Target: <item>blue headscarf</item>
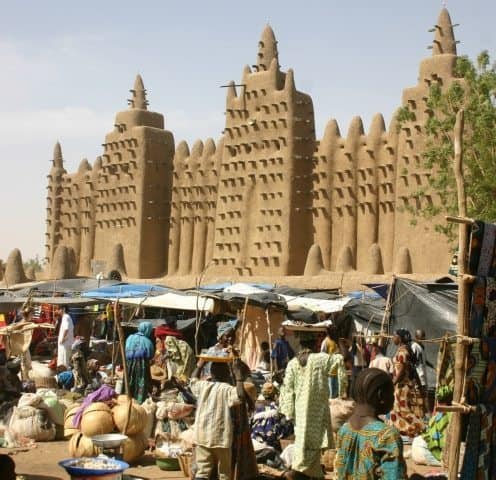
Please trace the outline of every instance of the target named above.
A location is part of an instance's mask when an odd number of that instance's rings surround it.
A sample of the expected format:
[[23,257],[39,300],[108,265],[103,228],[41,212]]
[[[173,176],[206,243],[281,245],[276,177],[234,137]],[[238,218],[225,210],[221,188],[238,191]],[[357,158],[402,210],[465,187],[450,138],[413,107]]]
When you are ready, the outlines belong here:
[[217,338],[219,339],[223,336],[227,334],[231,333],[235,331],[238,324],[238,320],[236,319],[234,320],[228,321],[224,323],[219,324],[217,328]]
[[73,387],[74,383],[74,379],[73,372],[69,370],[61,372],[57,376],[58,384],[63,388],[68,390]]
[[125,347],[126,359],[130,360],[137,359],[149,359],[153,357],[155,352],[155,348],[151,339],[153,327],[151,322],[140,322],[138,329],[138,333],[131,335],[127,338]]

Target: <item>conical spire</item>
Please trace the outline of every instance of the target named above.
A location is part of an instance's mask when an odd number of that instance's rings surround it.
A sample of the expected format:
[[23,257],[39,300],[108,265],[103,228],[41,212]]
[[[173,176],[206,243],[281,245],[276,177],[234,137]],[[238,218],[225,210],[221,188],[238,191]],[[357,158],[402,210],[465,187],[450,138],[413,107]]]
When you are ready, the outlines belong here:
[[176,148],[174,160],[179,159],[177,160],[182,160],[181,161],[190,156],[190,150],[188,145],[186,141],[185,142],[184,140],[179,142]]
[[292,92],[296,92],[296,90],[294,78],[294,73],[293,69],[289,68],[287,72],[285,78],[284,88],[288,93]]
[[63,168],[63,158],[61,148],[61,146],[59,142],[57,142],[54,147],[53,160],[53,166],[56,167]]
[[435,26],[435,37],[433,43],[433,55],[446,54],[450,54],[457,55],[456,46],[456,42],[454,36],[453,27],[449,13],[447,9],[443,8],[440,13],[437,23]]
[[271,62],[274,58],[278,61],[277,41],[276,40],[275,35],[271,27],[268,24],[263,31],[259,43],[259,48],[257,62],[258,70],[260,71],[269,69]]
[[136,77],[133,89],[129,91],[133,94],[133,98],[128,101],[130,108],[135,109],[147,110],[148,102],[146,98],[146,92],[143,81],[141,75],[138,74]]
[[324,148],[331,148],[331,150],[340,137],[340,132],[338,124],[336,119],[331,119],[327,124],[324,131],[324,134],[321,141],[321,146]]

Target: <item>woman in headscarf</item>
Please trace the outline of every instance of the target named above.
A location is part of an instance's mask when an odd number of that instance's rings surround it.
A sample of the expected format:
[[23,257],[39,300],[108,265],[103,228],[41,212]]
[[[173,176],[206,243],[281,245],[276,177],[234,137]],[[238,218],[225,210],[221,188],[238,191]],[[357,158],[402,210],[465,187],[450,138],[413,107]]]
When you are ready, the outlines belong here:
[[423,398],[414,362],[414,356],[410,347],[411,339],[411,335],[409,331],[405,329],[400,329],[395,332],[393,341],[398,348],[393,360],[394,368],[393,383],[395,387],[394,392],[394,405],[391,414],[391,421],[402,434],[410,437],[414,437],[424,430],[425,426],[423,420],[425,414]]
[[154,345],[151,339],[153,328],[151,322],[141,322],[138,328],[138,332],[129,336],[126,341],[125,350],[130,392],[133,398],[142,403],[147,397],[151,389],[150,361],[154,355]]
[[[235,329],[237,325],[237,321],[230,321],[218,325],[217,332],[217,343],[208,349],[205,354],[206,356],[217,357],[227,357],[232,353],[234,344],[236,340],[236,333]],[[211,362],[208,362],[203,369],[203,377],[210,377]]]

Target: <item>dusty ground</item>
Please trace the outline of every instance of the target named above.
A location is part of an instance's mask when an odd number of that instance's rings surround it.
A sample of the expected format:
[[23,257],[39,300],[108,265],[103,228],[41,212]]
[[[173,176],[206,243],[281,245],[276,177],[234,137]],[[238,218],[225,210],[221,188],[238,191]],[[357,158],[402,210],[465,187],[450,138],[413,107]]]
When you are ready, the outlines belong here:
[[[0,449],[0,453],[13,453],[13,458],[16,464],[16,471],[18,475],[24,476],[26,480],[70,480],[64,469],[58,466],[59,461],[68,457],[66,440],[57,442],[39,443],[33,448],[26,451],[20,449]],[[155,464],[151,455],[146,455],[140,462],[140,466],[136,466],[127,470],[126,473],[131,479],[156,480],[162,479],[181,480],[185,478],[180,471],[176,472],[161,471]],[[407,461],[410,475],[414,473],[424,474],[432,472],[439,473],[439,468],[415,466],[411,461]],[[331,474],[327,478],[332,478]]]
[[[16,471],[17,475],[22,475],[27,480],[70,480],[70,476],[58,464],[58,462],[69,457],[66,441],[55,441],[57,442],[37,443],[35,447],[26,451],[22,449],[4,449],[0,448],[0,453],[15,453],[12,457],[16,464]],[[125,472],[134,480],[143,479],[143,480],[176,479],[184,480],[184,477],[180,471],[176,472],[161,471],[155,464],[155,462],[151,455],[145,455],[138,466],[129,469]]]

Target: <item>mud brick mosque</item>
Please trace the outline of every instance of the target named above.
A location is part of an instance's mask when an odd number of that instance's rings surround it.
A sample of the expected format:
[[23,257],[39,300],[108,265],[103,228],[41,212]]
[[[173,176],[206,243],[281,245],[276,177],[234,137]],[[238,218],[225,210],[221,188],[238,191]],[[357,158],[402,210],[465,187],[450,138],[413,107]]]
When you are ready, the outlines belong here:
[[[127,109],[116,114],[113,130],[105,136],[102,154],[91,164],[84,159],[75,173],[66,172],[60,145],[55,146],[53,164],[48,176],[46,256],[54,277],[90,275],[97,265],[118,270],[131,278],[197,275],[207,267],[221,274],[248,276],[281,276],[356,271],[370,274],[447,272],[451,256],[445,239],[421,218],[414,227],[405,207],[424,208],[413,200],[411,194],[427,184],[432,172],[423,169],[424,121],[431,113],[425,106],[431,84],[447,85],[455,78],[456,45],[449,13],[443,8],[436,24],[431,56],[421,61],[417,85],[403,91],[401,105],[408,105],[416,118],[399,126],[394,116],[387,128],[382,114],[375,115],[366,133],[361,118],[355,116],[344,134],[334,119],[328,122],[322,139],[316,139],[313,98],[297,89],[293,70],[281,71],[278,59],[278,46],[273,30],[267,25],[258,44],[257,63],[251,68],[245,65],[240,83],[231,82],[227,88],[225,127],[220,139],[197,140],[191,147],[184,140],[176,144],[173,133],[165,129],[163,114],[150,111],[142,78],[137,75]],[[439,202],[435,192],[421,202]]]

